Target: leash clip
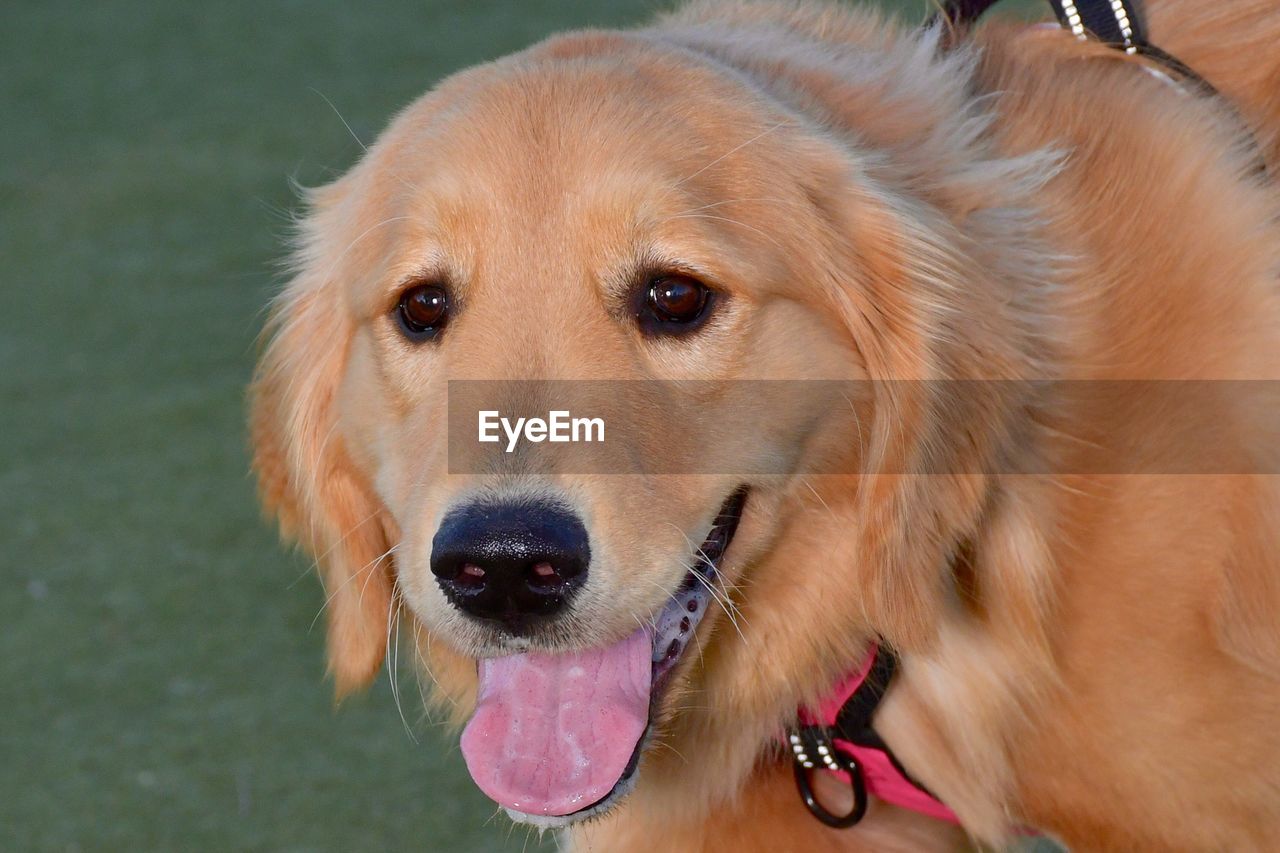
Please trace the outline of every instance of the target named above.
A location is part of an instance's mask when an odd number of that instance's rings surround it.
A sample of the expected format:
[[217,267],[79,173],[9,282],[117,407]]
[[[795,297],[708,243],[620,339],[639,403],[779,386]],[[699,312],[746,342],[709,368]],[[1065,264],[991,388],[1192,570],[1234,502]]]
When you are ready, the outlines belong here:
[[[788,732],[788,741],[792,751],[794,777],[801,799],[812,815],[827,826],[839,829],[855,826],[864,817],[868,803],[865,779],[859,762],[837,750],[826,728],[809,725]],[[812,772],[817,769],[846,773],[849,777],[853,796],[853,807],[843,816],[828,811],[818,800],[812,788]]]

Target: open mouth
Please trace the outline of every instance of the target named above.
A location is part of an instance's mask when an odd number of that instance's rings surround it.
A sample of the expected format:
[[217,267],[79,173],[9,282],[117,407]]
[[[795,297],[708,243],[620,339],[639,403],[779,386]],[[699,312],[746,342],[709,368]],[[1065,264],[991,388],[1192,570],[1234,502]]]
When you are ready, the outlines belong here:
[[639,760],[648,739],[651,719],[674,670],[693,639],[696,628],[719,593],[713,591],[718,567],[734,536],[746,502],[746,488],[739,488],[725,500],[706,539],[691,556],[692,568],[653,621],[611,647],[552,654],[534,652],[480,661],[477,709],[463,733],[461,747],[472,777],[480,788],[518,821],[548,827],[562,826],[605,811],[632,789]]

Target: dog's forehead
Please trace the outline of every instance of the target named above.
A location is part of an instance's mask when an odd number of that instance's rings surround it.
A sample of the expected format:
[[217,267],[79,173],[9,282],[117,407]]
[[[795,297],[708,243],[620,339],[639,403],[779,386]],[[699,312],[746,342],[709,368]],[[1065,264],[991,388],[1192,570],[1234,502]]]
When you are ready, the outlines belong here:
[[706,82],[648,57],[629,62],[621,58],[545,56],[534,52],[457,75],[411,107],[387,133],[385,162],[401,181],[401,196],[454,216],[484,216],[502,221],[523,217],[543,223],[565,215],[645,214],[711,196],[762,190],[771,172],[754,160],[767,146],[753,143],[768,135],[768,119],[740,101],[707,91]]

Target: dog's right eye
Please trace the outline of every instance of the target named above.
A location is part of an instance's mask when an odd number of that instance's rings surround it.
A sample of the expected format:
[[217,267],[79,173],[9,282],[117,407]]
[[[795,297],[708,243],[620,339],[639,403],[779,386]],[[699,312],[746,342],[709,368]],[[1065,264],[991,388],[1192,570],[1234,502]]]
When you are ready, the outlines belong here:
[[643,300],[637,315],[642,329],[649,334],[681,334],[695,330],[702,324],[715,298],[714,292],[700,281],[684,274],[666,274],[651,279],[643,295]]
[[428,340],[436,336],[444,327],[448,314],[448,292],[443,286],[433,283],[415,285],[403,292],[397,304],[395,312],[398,323],[405,336],[414,341]]

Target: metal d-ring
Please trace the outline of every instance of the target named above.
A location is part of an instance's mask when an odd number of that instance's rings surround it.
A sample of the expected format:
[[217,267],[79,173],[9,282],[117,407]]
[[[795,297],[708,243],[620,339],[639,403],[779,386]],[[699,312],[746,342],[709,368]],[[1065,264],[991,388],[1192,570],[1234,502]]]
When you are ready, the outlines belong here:
[[[802,800],[811,814],[825,825],[838,829],[849,828],[859,823],[866,813],[868,803],[865,782],[861,766],[853,759],[837,751],[822,729],[810,725],[789,734],[793,755],[793,768],[796,784]],[[839,815],[829,812],[818,800],[811,785],[811,775],[820,765],[822,769],[844,771],[849,775],[853,797],[853,806],[847,814]]]

